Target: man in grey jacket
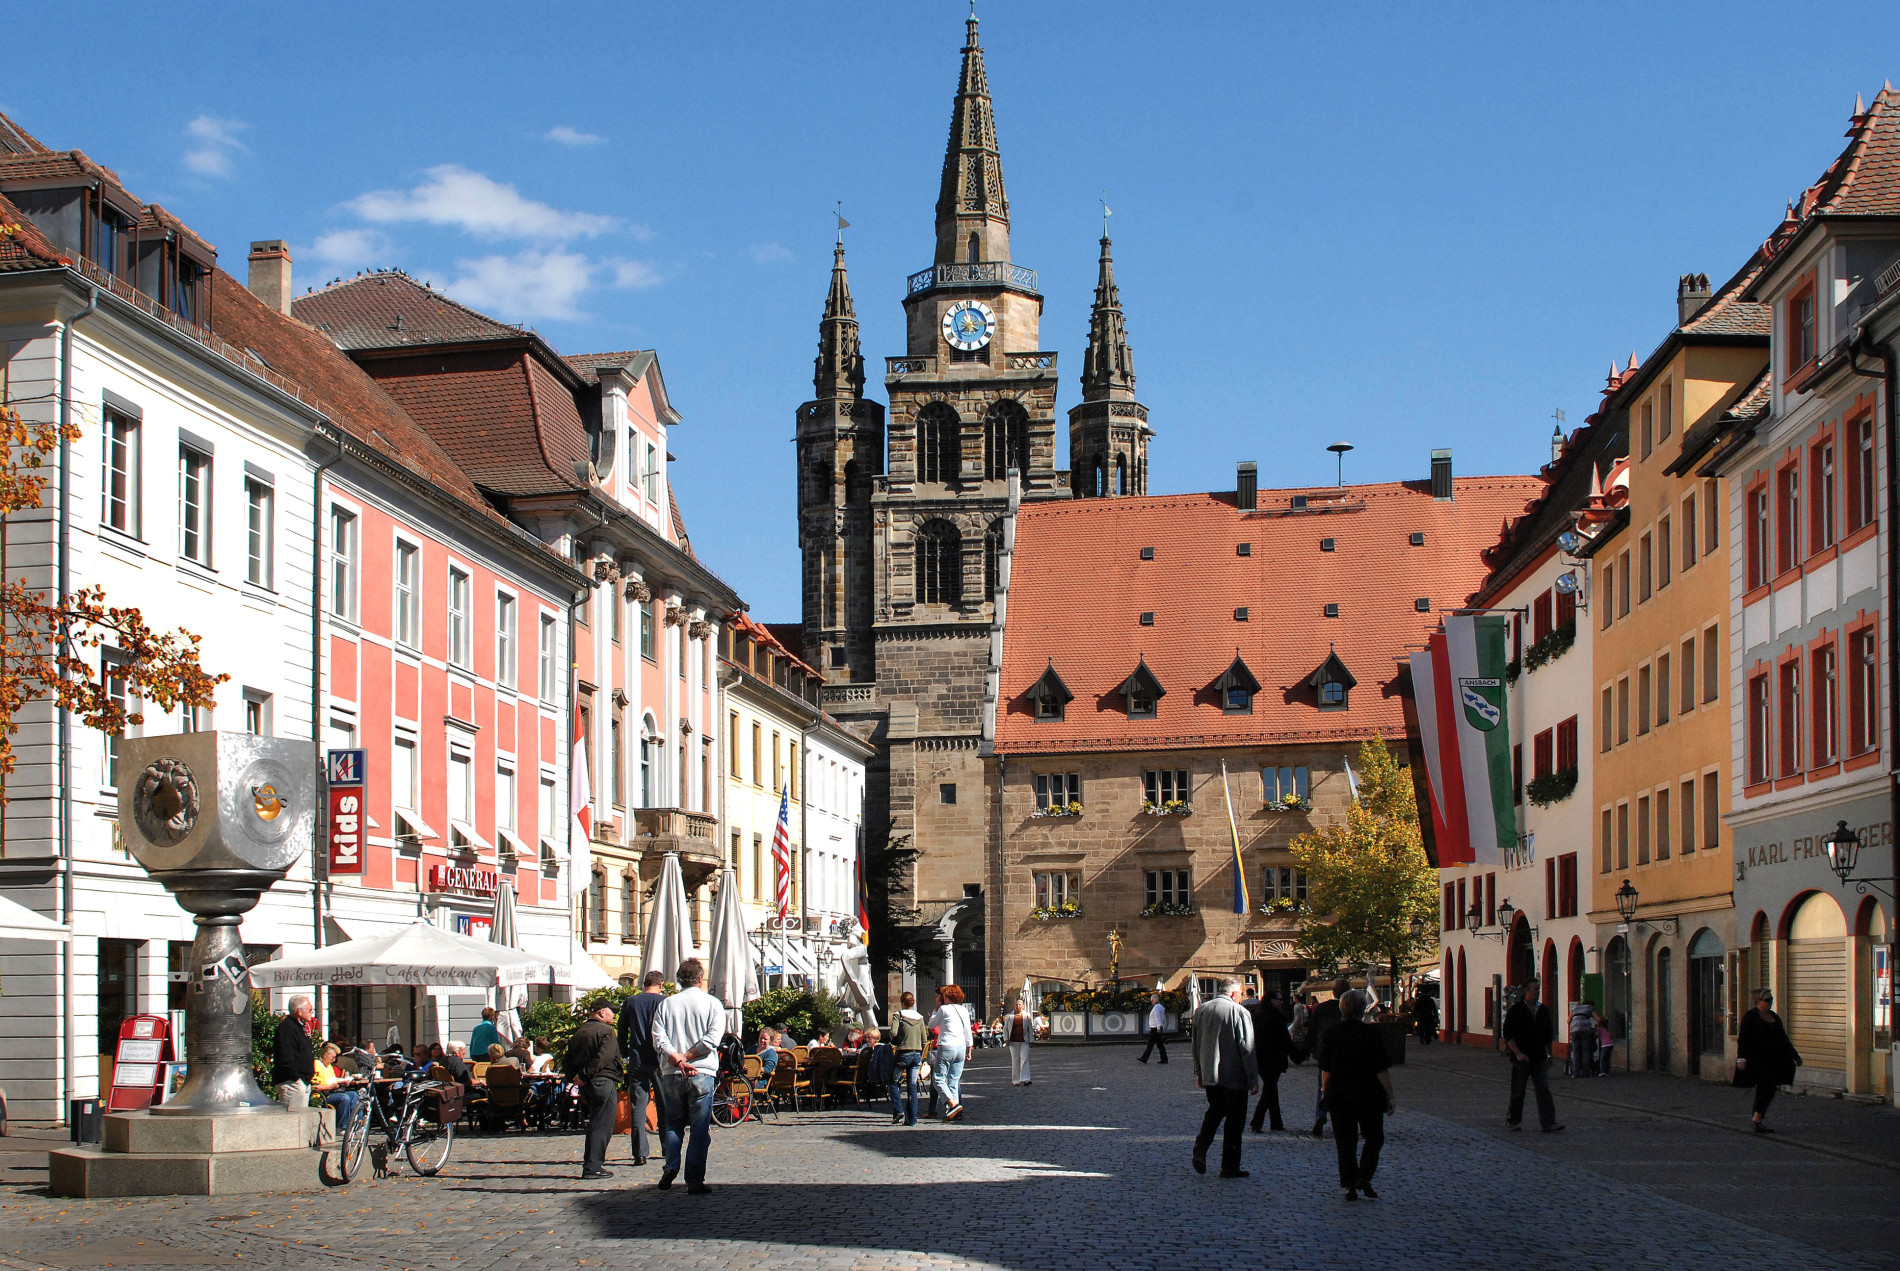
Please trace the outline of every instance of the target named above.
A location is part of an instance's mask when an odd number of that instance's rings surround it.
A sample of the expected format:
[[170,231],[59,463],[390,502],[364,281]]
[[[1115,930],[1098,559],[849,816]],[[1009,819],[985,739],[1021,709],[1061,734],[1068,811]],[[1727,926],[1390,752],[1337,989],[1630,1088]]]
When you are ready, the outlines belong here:
[[705,966],[693,957],[680,964],[675,975],[680,991],[664,1000],[654,1013],[650,1027],[651,1044],[660,1063],[661,1138],[665,1165],[656,1186],[668,1190],[681,1169],[684,1139],[684,1169],[688,1195],[702,1195],[712,1190],[704,1181],[709,1144],[713,1091],[719,1064],[719,1048],[727,1027],[724,1005],[703,990]]
[[1251,1019],[1239,1002],[1245,990],[1242,981],[1231,978],[1223,983],[1222,995],[1202,1004],[1193,1019],[1193,1060],[1197,1084],[1206,1091],[1209,1106],[1195,1141],[1192,1160],[1196,1172],[1206,1173],[1206,1158],[1217,1128],[1224,1126],[1220,1178],[1244,1178],[1251,1172],[1240,1168],[1242,1134],[1250,1095],[1260,1090]]

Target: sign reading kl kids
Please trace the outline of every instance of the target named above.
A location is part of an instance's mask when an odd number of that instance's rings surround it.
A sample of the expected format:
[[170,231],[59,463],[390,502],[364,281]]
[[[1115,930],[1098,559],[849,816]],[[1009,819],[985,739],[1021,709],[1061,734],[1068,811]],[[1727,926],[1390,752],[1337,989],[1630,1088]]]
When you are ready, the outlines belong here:
[[325,760],[328,791],[328,872],[331,876],[363,874],[363,806],[366,795],[366,749],[330,749]]
[[1490,615],[1456,615],[1445,618],[1443,629],[1430,637],[1428,651],[1410,656],[1440,866],[1464,864],[1497,865],[1518,840],[1506,698],[1506,619]]

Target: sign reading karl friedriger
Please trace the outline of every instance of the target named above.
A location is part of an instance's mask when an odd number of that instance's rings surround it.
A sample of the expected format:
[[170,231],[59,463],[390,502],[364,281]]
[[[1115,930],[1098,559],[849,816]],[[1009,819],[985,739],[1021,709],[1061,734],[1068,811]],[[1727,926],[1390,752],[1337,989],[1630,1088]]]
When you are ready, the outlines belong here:
[[[1806,861],[1818,858],[1823,865],[1827,864],[1826,840],[1831,827],[1815,834],[1785,838],[1775,841],[1742,845],[1742,862],[1749,870]],[[1860,840],[1862,850],[1886,848],[1894,844],[1892,821],[1883,821],[1853,827]]]

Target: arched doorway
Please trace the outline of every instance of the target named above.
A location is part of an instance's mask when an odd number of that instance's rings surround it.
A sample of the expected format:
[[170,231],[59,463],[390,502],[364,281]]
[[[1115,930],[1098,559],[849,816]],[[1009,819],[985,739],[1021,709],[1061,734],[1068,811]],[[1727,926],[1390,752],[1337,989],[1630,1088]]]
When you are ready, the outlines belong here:
[[1456,977],[1456,1029],[1461,1036],[1467,1031],[1468,999],[1467,965],[1465,951],[1461,946],[1457,954]]
[[1650,986],[1651,1012],[1651,1027],[1650,1066],[1658,1071],[1673,1071],[1674,1021],[1674,952],[1666,946],[1657,946],[1652,951],[1652,976]]
[[1844,1084],[1846,1075],[1849,977],[1845,918],[1837,902],[1822,893],[1810,893],[1796,908],[1787,923],[1786,969],[1781,1010],[1792,1041],[1804,1060],[1804,1076],[1829,1084]]
[[1631,951],[1625,938],[1620,936],[1613,937],[1604,954],[1606,1011],[1608,1027],[1614,1041],[1627,1047],[1629,1039],[1633,992]]
[[1725,952],[1721,939],[1710,929],[1704,928],[1696,934],[1689,947],[1689,1071],[1697,1076],[1720,1069],[1725,1057],[1725,1037],[1723,971]]
[[1452,952],[1448,948],[1443,954],[1440,980],[1441,996],[1441,1028],[1447,1033],[1452,1033],[1456,1028],[1456,1004],[1455,965]]
[[1583,1000],[1583,979],[1585,972],[1585,952],[1581,939],[1573,936],[1570,943],[1567,959],[1566,990],[1566,1002],[1571,1003]]
[[1540,992],[1543,1001],[1548,1009],[1552,1039],[1559,1039],[1559,1020],[1563,1015],[1563,1006],[1560,999],[1557,956],[1554,941],[1546,940],[1543,953]]
[[1506,967],[1507,977],[1507,989],[1525,985],[1537,974],[1535,953],[1531,940],[1530,925],[1527,918],[1520,914],[1513,921],[1509,941],[1509,948]]
[[1864,1066],[1864,1076],[1860,1084],[1861,1090],[1877,1090],[1883,1088],[1878,1075],[1892,1044],[1892,971],[1887,918],[1879,903],[1870,896],[1864,903],[1855,929],[1862,947],[1856,954],[1860,971],[1858,1018],[1864,1021],[1857,1034],[1857,1051]]

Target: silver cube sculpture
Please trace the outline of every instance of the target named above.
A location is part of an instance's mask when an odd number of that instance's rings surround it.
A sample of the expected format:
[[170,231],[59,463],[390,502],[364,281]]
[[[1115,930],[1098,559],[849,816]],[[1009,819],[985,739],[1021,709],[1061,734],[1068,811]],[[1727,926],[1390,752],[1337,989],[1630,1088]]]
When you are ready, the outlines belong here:
[[193,916],[197,928],[190,964],[186,1033],[187,1081],[176,1096],[151,1111],[156,1115],[228,1114],[279,1108],[258,1085],[252,1073],[251,983],[240,934],[240,917],[301,858],[312,852],[317,797],[314,744],[229,731],[126,738],[120,744],[120,824],[125,843],[139,863]]

